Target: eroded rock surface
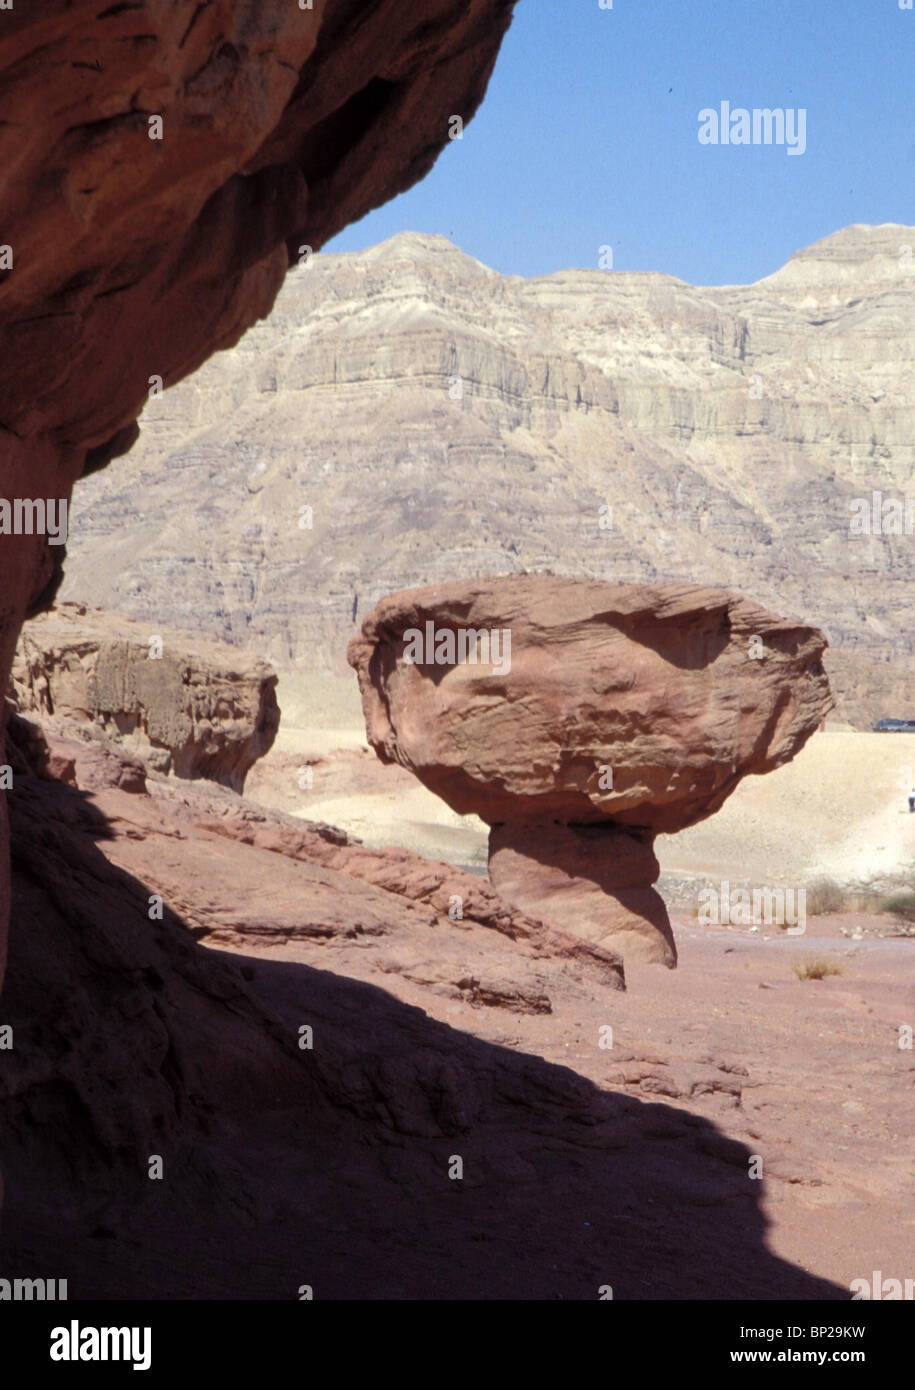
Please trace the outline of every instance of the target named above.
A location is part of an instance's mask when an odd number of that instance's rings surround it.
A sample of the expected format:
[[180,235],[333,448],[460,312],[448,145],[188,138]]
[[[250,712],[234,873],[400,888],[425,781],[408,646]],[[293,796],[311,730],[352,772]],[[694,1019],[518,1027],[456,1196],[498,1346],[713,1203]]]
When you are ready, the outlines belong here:
[[249,768],[271,747],[281,720],[276,698],[276,675],[267,664],[222,643],[191,634],[151,628],[120,615],[69,602],[25,625],[13,665],[13,692],[19,711],[53,718],[58,727],[85,738],[87,719],[158,771],[188,778],[204,777],[241,790]]
[[102,7],[84,0],[49,0],[40,7],[18,4],[0,19],[0,74],[6,119],[0,127],[4,243],[12,248],[13,265],[0,283],[0,356],[17,370],[3,374],[0,421],[21,440],[38,433],[93,452],[85,464],[93,470],[123,444],[149,392],[150,373],[174,382],[231,341],[269,309],[288,266],[346,224],[425,175],[448,138],[450,116],[471,117],[482,96],[515,0],[423,0],[406,8],[395,0],[316,0],[308,9],[286,0],[228,0],[208,6],[193,0],[152,0]]
[[[4,499],[67,499],[75,479],[124,453],[137,438],[136,420],[152,391],[180,380],[269,311],[286,271],[338,230],[425,175],[448,140],[452,115],[470,119],[484,93],[515,0],[317,0],[307,9],[290,0],[146,0],[104,6],[77,0],[47,0],[0,10],[0,361],[0,475]],[[0,535],[0,688],[4,688],[23,618],[49,607],[61,578],[64,549],[36,532]],[[5,937],[8,900],[7,872],[0,869],[0,937]],[[0,810],[0,862],[6,858],[6,810]]]
[[[675,952],[665,907],[651,886],[659,874],[651,845],[656,833],[678,831],[714,813],[744,776],[764,773],[788,761],[820,724],[832,702],[821,660],[826,641],[817,630],[775,616],[736,594],[693,586],[612,585],[537,575],[433,586],[390,596],[373,609],[348,651],[359,680],[369,740],[383,762],[399,762],[461,814],[474,812],[491,825],[489,874],[504,896],[590,939],[673,965]],[[465,660],[454,660],[465,635]]]

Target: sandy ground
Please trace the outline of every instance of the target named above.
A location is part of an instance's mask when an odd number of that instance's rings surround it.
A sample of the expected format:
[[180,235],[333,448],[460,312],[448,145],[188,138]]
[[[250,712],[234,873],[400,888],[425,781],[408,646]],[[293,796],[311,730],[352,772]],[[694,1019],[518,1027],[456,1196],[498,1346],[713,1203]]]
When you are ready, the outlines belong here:
[[402,768],[383,766],[368,746],[356,682],[321,676],[281,678],[277,696],[282,712],[281,726],[273,749],[251,769],[244,792],[248,798],[306,819],[333,823],[372,847],[392,845],[481,872],[486,872],[488,829],[476,816],[460,817]]
[[[17,922],[4,1005],[18,1036],[36,1036],[36,1010],[51,1007],[54,1064],[70,1082],[49,1090],[30,1050],[18,1050],[22,1103],[13,1107],[4,1152],[6,1268],[55,1270],[81,1296],[286,1298],[307,1278],[324,1298],[595,1298],[606,1283],[620,1299],[849,1299],[853,1279],[915,1279],[915,1048],[915,939],[886,936],[886,916],[815,916],[797,938],[773,928],[704,926],[669,897],[680,959],[677,971],[627,962],[627,990],[556,939],[536,943],[467,918],[453,921],[417,896],[427,865],[395,873],[389,890],[300,854],[298,848],[224,789],[154,778],[144,795],[100,776],[112,754],[90,748],[84,770],[95,790],[20,774],[14,815]],[[402,769],[383,769],[330,708],[321,728],[287,728],[262,787],[306,815],[335,801],[381,839],[424,835],[443,853],[450,833],[480,838],[480,829],[448,821]],[[813,814],[800,828],[810,844],[826,842],[830,754],[837,767],[868,765],[885,745],[825,735],[803,787]],[[150,1185],[134,1154],[167,1151],[169,1182]],[[777,855],[790,840],[790,815],[768,822],[753,808]],[[720,838],[713,864],[735,882],[745,867]],[[890,802],[875,778],[861,823]],[[147,916],[151,890],[170,906],[159,929]],[[306,1055],[292,1044],[306,1022],[315,1042]],[[298,768],[312,767],[315,785],[299,789]],[[111,1136],[120,1136],[121,1169],[112,1169]],[[466,1167],[459,1184],[447,1176],[456,1155]]]
[[[850,945],[840,934],[844,919],[821,918],[804,939],[705,928],[674,919],[681,963],[675,972],[635,964],[627,968],[628,991],[612,1000],[615,1048],[657,1052],[659,1083],[648,1077],[648,1087],[691,1093],[674,1079],[679,1069],[690,1072],[690,1057],[720,1057],[739,1085],[739,1095],[720,1094],[719,1125],[761,1155],[770,1247],[783,1258],[843,1284],[892,1262],[897,1278],[915,1275],[915,1173],[912,1166],[912,1124],[915,1114],[915,1053],[899,1048],[899,1027],[915,1014],[915,942],[867,940]],[[797,979],[793,965],[824,961],[839,973],[820,979]],[[640,1078],[646,1068],[636,1065],[629,1076]],[[643,1090],[646,1080],[626,1083]]]
[[657,849],[664,872],[733,874],[763,882],[805,880],[822,875],[843,883],[866,883],[905,876],[915,866],[915,816],[908,812],[907,793],[915,784],[915,735],[828,731],[815,734],[794,761],[766,776],[746,778],[717,815],[675,836],[661,837]]

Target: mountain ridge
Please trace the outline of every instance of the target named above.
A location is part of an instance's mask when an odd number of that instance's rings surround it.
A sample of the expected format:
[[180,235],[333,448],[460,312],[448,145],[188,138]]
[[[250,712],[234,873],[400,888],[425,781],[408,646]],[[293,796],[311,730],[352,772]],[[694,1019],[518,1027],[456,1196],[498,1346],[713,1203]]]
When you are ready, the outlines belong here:
[[[655,273],[567,270],[529,280],[497,273],[438,236],[406,232],[364,252],[320,254],[288,277],[272,313],[239,343],[145,408],[142,439],[129,456],[77,488],[64,594],[179,627],[197,626],[285,665],[345,674],[343,653],[354,621],[385,593],[426,583],[542,568],[593,578],[719,584],[823,627],[830,639],[829,667],[842,719],[866,725],[906,700],[913,662],[907,599],[915,568],[911,535],[850,535],[851,504],[877,490],[889,497],[915,490],[915,271],[906,258],[915,227],[848,227],[796,253],[780,270],[748,287],[697,287]],[[143,497],[155,468],[157,497]]]

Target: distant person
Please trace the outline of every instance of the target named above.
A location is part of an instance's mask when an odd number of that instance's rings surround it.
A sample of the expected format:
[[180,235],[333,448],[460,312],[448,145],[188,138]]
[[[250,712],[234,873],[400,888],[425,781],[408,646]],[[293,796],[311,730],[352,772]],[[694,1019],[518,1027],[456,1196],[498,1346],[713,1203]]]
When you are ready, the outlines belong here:
[[910,791],[908,798],[909,812],[911,813],[915,812],[915,786]]

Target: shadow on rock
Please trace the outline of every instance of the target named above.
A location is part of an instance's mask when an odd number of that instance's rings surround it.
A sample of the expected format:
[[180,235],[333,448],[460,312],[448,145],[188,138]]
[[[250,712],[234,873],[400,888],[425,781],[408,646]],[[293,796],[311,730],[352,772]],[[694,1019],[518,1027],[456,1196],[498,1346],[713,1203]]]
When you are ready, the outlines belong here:
[[174,913],[150,920],[148,886],[112,865],[97,846],[107,824],[83,794],[62,784],[25,778],[10,799],[14,852],[14,926],[0,1021],[13,1027],[14,1047],[0,1054],[0,1110],[6,1192],[0,1261],[3,1277],[68,1278],[70,1298],[213,1298],[296,1299],[307,1284],[318,1298],[596,1299],[607,1284],[617,1299],[846,1299],[847,1291],[790,1265],[767,1250],[762,1183],[748,1179],[748,1151],[695,1114],[600,1090],[568,1068],[457,1032],[378,988],[299,963],[221,953],[200,945]]

